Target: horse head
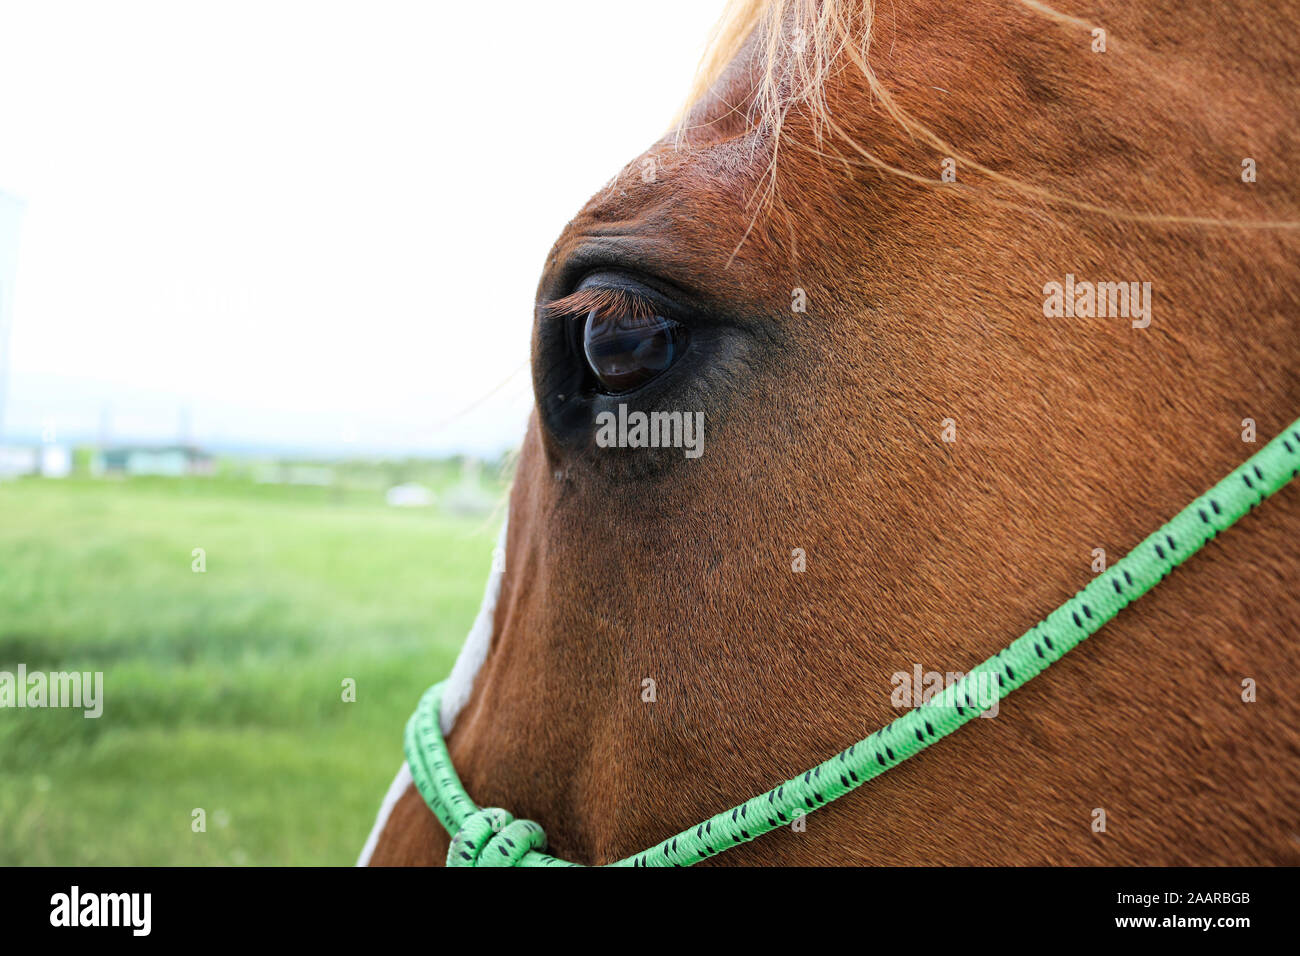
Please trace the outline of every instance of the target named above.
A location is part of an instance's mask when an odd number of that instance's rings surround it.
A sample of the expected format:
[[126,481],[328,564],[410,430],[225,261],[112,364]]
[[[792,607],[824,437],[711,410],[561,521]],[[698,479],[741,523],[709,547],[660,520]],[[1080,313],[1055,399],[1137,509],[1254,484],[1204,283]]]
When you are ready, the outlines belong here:
[[[531,357],[535,400],[510,498],[504,565],[442,715],[453,761],[474,801],[542,823],[554,854],[590,864],[617,860],[769,787],[899,716],[900,694],[966,670],[1017,636],[1243,458],[1245,421],[1272,435],[1300,410],[1296,228],[1300,193],[1282,169],[1300,147],[1292,117],[1300,64],[1273,27],[1297,15],[1293,3],[1260,3],[1234,11],[1157,2],[1048,6],[1035,2],[764,0],[734,4],[681,122],[598,191],[558,237],[539,281]],[[809,863],[1293,862],[1300,696],[1280,691],[1268,707],[1241,703],[1241,679],[1298,673],[1300,647],[1282,637],[1300,614],[1300,499],[1292,488],[1282,517],[1220,542],[1113,624],[1103,645],[1088,646],[975,726],[806,820],[728,853],[728,861]],[[371,862],[439,862],[448,839],[416,792],[400,778]],[[1095,808],[1113,808],[1105,837],[1091,825]]]

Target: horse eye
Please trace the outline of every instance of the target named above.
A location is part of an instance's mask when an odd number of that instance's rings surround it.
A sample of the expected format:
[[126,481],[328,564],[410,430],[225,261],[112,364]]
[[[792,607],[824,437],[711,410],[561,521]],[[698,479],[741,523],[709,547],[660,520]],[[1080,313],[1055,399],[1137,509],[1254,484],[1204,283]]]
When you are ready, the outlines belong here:
[[583,333],[583,350],[590,369],[604,388],[614,393],[631,391],[645,384],[665,371],[683,351],[686,343],[686,327],[662,316],[602,315],[593,309],[586,317]]

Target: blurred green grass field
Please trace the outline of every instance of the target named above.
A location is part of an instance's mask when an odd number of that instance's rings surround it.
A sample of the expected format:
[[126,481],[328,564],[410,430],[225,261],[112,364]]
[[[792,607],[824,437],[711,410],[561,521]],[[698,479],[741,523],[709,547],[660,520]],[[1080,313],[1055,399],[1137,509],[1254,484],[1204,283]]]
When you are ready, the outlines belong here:
[[[401,731],[422,690],[448,671],[479,605],[500,517],[455,517],[433,509],[391,509],[380,494],[213,479],[135,479],[118,481],[28,479],[0,484],[0,671],[104,671],[104,716],[87,720],[80,710],[0,708],[0,865],[130,865],[351,864],[355,859],[401,758]],[[195,547],[206,550],[206,572],[191,570]],[[192,832],[192,811],[206,811],[206,832]],[[343,702],[344,679],[355,679],[356,702]]]

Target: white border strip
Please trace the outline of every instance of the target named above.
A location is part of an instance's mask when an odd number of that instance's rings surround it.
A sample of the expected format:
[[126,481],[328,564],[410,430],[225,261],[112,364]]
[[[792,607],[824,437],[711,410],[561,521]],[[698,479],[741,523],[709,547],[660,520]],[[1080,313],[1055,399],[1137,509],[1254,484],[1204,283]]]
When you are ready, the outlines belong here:
[[386,826],[393,807],[414,780],[404,759],[384,798],[371,831],[355,865],[360,867],[368,866],[379,837]]
[[[508,512],[493,554],[493,561],[480,609],[453,667],[444,692],[440,714],[440,723],[443,734],[449,733],[456,719],[470,697],[477,674],[486,658],[491,640],[496,606],[503,576],[508,518]],[[367,866],[394,806],[413,781],[409,768],[404,760],[383,800],[370,834],[356,862],[356,866]]]

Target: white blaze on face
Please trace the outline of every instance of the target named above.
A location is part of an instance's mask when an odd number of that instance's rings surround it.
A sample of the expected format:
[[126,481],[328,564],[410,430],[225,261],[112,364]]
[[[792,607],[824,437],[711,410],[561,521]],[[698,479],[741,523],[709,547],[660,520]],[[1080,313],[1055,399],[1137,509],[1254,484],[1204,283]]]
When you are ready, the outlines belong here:
[[[505,565],[504,559],[509,514],[502,526],[480,609],[458,656],[444,690],[440,714],[440,723],[443,735],[448,734],[469,698],[477,675],[486,657],[492,634],[495,612]],[[372,829],[357,861],[356,866],[367,866],[395,803],[413,782],[407,763],[403,761],[383,800]]]

